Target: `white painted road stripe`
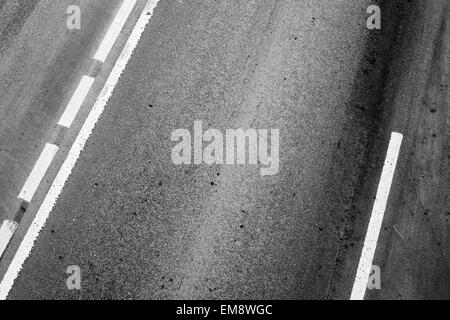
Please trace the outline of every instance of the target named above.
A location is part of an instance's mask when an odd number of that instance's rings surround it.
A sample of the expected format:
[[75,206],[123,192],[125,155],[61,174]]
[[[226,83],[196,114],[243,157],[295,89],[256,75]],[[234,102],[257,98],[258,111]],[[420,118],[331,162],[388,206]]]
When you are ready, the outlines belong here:
[[1,258],[11,239],[14,234],[15,230],[17,229],[18,225],[16,222],[7,220],[5,221],[4,221],[0,229],[0,258]]
[[27,180],[20,193],[18,197],[19,198],[30,203],[34,195],[41,182],[54,158],[59,149],[58,147],[52,144],[46,144],[30,175]]
[[108,56],[115,42],[133,9],[137,1],[138,0],[124,0],[120,9],[108,30],[102,42],[95,55],[94,54],[94,59],[104,62]]
[[19,247],[0,284],[0,300],[6,299],[26,259],[29,255],[39,234],[56,202],[85,144],[103,111],[114,89],[134,50],[137,45],[142,34],[153,15],[153,11],[159,0],[149,0],[145,8],[131,34],[121,54],[103,88],[94,106],[79,133],[69,153],[34,219]]
[[94,78],[87,76],[83,76],[80,82],[64,112],[58,124],[66,128],[70,128],[77,114],[87,95],[95,80]]
[[374,256],[380,232],[389,195],[396,167],[403,138],[403,135],[398,133],[392,133],[391,140],[388,149],[377,193],[372,212],[357,272],[351,296],[351,300],[363,300],[364,298],[372,266]]

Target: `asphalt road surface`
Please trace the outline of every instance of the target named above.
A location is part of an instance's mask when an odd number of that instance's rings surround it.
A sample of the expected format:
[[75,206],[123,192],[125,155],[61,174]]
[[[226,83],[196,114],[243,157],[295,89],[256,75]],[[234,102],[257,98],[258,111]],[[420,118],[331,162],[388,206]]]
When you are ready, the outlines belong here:
[[[450,133],[449,129],[450,77],[450,6],[448,1],[290,0],[223,0],[159,0],[143,33],[58,198],[37,237],[28,243],[29,230],[42,221],[40,213],[52,186],[90,112],[108,78],[139,21],[147,1],[138,0],[105,62],[91,59],[122,4],[122,0],[36,1],[2,0],[0,4],[0,220],[13,220],[22,204],[20,224],[0,261],[0,295],[7,293],[7,299],[350,299],[373,217],[373,208],[392,132],[401,133],[403,139],[372,263],[380,268],[381,288],[366,289],[365,299],[450,299]],[[214,128],[224,134],[231,129],[279,130],[279,167],[275,175],[262,175],[263,161],[253,164],[174,164],[171,151],[178,144],[170,139],[175,130],[186,129],[194,136],[194,122],[202,121],[203,131]],[[59,151],[31,201],[25,204],[17,196],[47,142],[58,144]],[[83,74],[96,79],[72,127],[62,130],[57,123]],[[82,8],[81,30],[68,30],[66,8],[75,4]],[[367,29],[367,8],[375,3],[381,8],[381,30]],[[78,266],[81,271],[81,289],[69,290],[67,267]]]

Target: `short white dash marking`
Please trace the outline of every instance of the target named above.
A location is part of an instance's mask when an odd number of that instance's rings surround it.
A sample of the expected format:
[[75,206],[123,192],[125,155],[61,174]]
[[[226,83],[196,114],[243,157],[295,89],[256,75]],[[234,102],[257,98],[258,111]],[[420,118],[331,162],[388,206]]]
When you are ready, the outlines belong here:
[[351,300],[363,300],[365,295],[371,269],[383,220],[396,167],[403,138],[403,135],[395,132],[392,135],[382,173],[368,228],[361,256],[359,263],[355,280],[351,296]]
[[52,185],[22,241],[0,284],[0,300],[6,299],[21,269],[23,264],[29,255],[39,234],[56,202],[75,164],[89,137],[104,109],[119,79],[140,39],[140,38],[151,18],[154,10],[159,0],[149,0],[145,8],[131,34],[121,54],[105,84],[97,100],[79,133]]
[[4,221],[0,229],[0,258],[1,258],[10,241],[13,236],[16,229],[17,229],[18,225],[16,222],[7,220],[5,221]]
[[30,175],[29,176],[20,193],[18,198],[19,198],[28,202],[31,202],[32,199],[41,182],[54,158],[59,149],[56,145],[50,144],[46,144]]
[[60,125],[67,128],[70,128],[78,112],[95,80],[94,78],[87,76],[83,76],[69,103],[66,108],[61,118],[58,123]]
[[93,58],[104,63],[107,58],[121,31],[133,9],[137,1],[138,0],[124,0],[121,7],[118,12],[107,32],[103,40]]

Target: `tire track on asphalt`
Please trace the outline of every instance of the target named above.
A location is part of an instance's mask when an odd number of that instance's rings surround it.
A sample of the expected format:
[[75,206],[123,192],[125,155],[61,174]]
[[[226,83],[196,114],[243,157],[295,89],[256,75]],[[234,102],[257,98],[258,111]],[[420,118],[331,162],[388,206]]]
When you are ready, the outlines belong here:
[[[5,49],[5,48],[12,39],[17,36],[25,23],[27,19],[31,14],[40,0],[33,0],[19,1],[18,5],[14,8],[9,10],[8,6],[14,4],[9,4],[7,0],[3,0],[0,4],[0,52]],[[5,19],[5,17],[9,17],[12,16],[12,19]],[[1,11],[6,8],[7,12],[3,12]]]

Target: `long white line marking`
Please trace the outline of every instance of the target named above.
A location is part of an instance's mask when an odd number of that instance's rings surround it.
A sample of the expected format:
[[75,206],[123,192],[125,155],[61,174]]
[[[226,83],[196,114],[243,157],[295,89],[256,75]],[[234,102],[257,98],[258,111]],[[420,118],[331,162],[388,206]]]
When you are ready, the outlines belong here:
[[19,198],[30,203],[34,195],[55,156],[59,149],[56,145],[50,144],[46,144],[29,177],[28,178],[21,191],[18,198]]
[[122,52],[93,107],[70,150],[68,155],[44,200],[33,221],[18,249],[3,279],[0,284],[0,300],[6,299],[26,259],[29,255],[39,234],[56,202],[85,144],[103,111],[114,89],[134,50],[138,43],[140,38],[148,23],[159,0],[149,0],[145,8],[131,34]]
[[0,229],[0,258],[1,258],[11,239],[14,234],[15,230],[17,229],[18,225],[16,222],[7,220],[5,221],[4,221]]
[[94,57],[94,59],[104,62],[108,56],[115,42],[133,9],[137,1],[138,0],[124,0],[120,9],[108,30]]
[[94,78],[87,76],[83,76],[80,82],[64,112],[58,124],[67,128],[70,128],[77,114],[87,95],[95,80]]
[[365,295],[370,273],[371,272],[373,260],[380,232],[389,195],[398,159],[401,146],[403,139],[403,135],[395,132],[392,135],[382,173],[368,228],[355,280],[350,300],[363,300]]

